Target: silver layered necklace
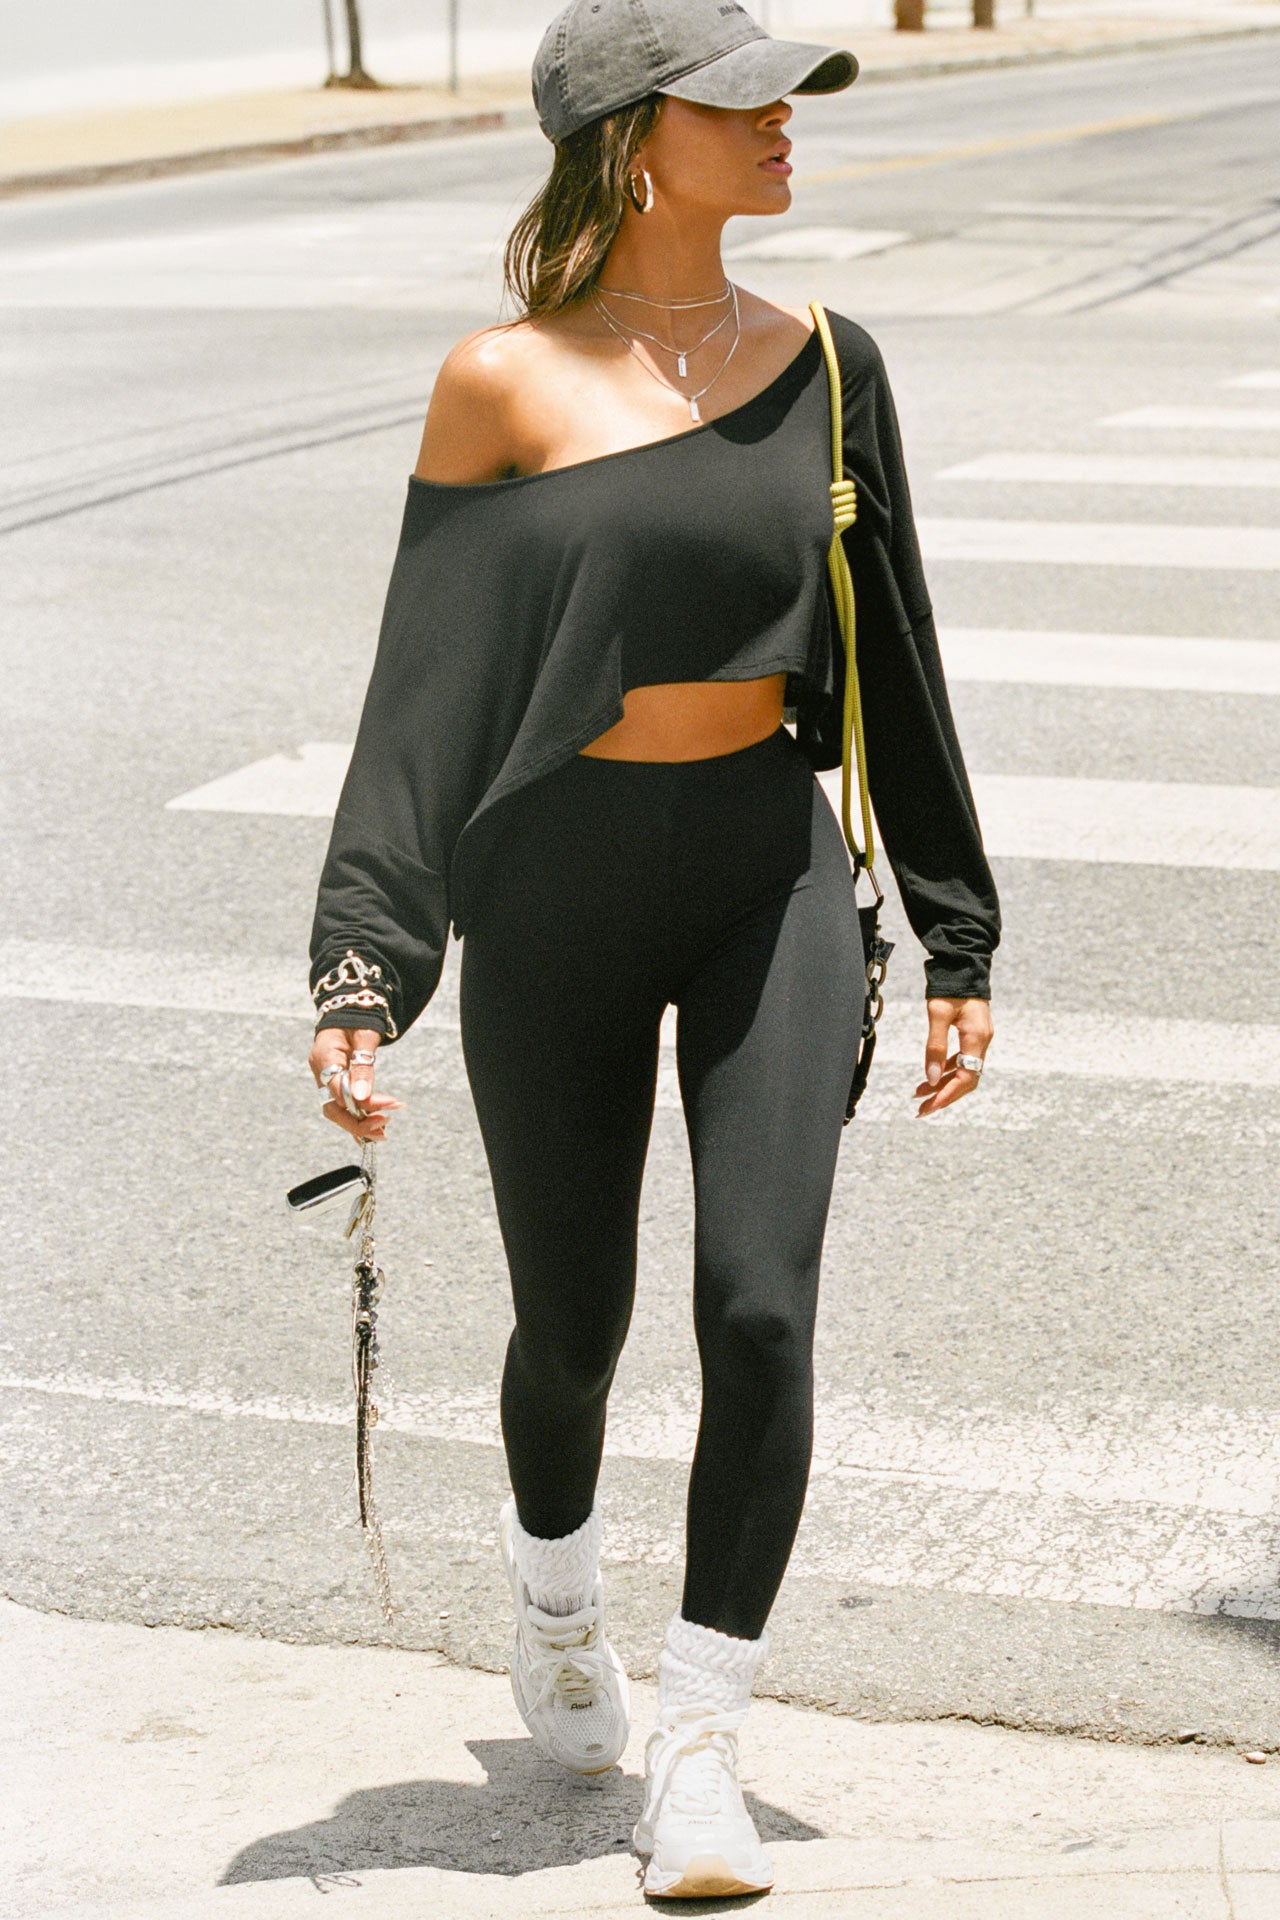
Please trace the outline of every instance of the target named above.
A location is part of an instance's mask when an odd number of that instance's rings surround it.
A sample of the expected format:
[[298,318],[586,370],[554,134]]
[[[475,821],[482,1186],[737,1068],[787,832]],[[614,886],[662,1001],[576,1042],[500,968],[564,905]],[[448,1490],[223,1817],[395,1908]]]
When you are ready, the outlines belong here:
[[[710,298],[660,301],[622,289],[591,289],[592,302],[604,321],[652,377],[667,390],[677,392],[689,404],[691,420],[700,424],[702,418],[698,403],[721,377],[736,351],[741,335],[737,287],[726,281],[724,291]],[[673,347],[651,332],[631,324],[626,331],[604,305],[602,292],[614,298],[628,299],[669,312],[682,311],[728,303],[725,313],[695,342],[684,348]],[[709,381],[692,394],[686,394],[639,354],[636,339],[645,339],[675,359],[677,378],[688,378],[688,358],[715,337],[731,320],[733,327],[733,337],[719,365]]]

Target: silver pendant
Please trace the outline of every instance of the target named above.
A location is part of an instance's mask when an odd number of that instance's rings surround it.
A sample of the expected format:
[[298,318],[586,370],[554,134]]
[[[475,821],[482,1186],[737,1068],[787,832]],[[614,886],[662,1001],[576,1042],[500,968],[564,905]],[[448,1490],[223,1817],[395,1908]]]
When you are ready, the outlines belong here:
[[689,403],[691,420],[698,424],[701,420],[697,399],[695,398],[690,398]]
[[678,375],[681,378],[687,377],[687,362],[686,357],[683,353],[678,355],[677,361]]

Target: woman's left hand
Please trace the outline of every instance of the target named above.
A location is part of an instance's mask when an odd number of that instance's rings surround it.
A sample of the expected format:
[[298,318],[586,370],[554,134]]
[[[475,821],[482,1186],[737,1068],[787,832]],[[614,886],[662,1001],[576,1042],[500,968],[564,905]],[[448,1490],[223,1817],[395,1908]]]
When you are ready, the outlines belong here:
[[[984,1059],[994,1034],[990,1003],[982,999],[929,998],[928,1002],[929,1032],[926,1048],[924,1080],[917,1086],[914,1097],[924,1102],[917,1110],[920,1118],[944,1109],[977,1088],[980,1073],[958,1063],[960,1054]],[[959,1040],[955,1052],[950,1049],[950,1035],[954,1027]]]

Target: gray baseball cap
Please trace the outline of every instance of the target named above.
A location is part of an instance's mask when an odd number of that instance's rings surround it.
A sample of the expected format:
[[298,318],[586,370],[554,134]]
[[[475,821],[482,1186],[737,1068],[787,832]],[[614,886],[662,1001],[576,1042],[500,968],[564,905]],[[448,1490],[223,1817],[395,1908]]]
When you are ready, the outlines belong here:
[[655,90],[704,105],[747,109],[761,107],[792,92],[832,93],[850,85],[858,73],[858,61],[846,50],[772,38],[735,0],[572,0],[547,28],[535,58],[532,77],[534,100],[543,131],[557,143],[600,116],[632,104]]

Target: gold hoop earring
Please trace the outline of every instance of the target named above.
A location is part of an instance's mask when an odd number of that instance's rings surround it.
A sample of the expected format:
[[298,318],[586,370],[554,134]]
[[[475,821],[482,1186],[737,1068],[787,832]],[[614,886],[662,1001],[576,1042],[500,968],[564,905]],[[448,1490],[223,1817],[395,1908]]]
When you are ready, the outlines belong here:
[[645,199],[641,202],[637,192],[637,173],[628,173],[626,180],[626,191],[632,205],[639,214],[644,214],[652,210],[654,202],[654,189],[650,173],[643,168],[638,171],[645,184]]

